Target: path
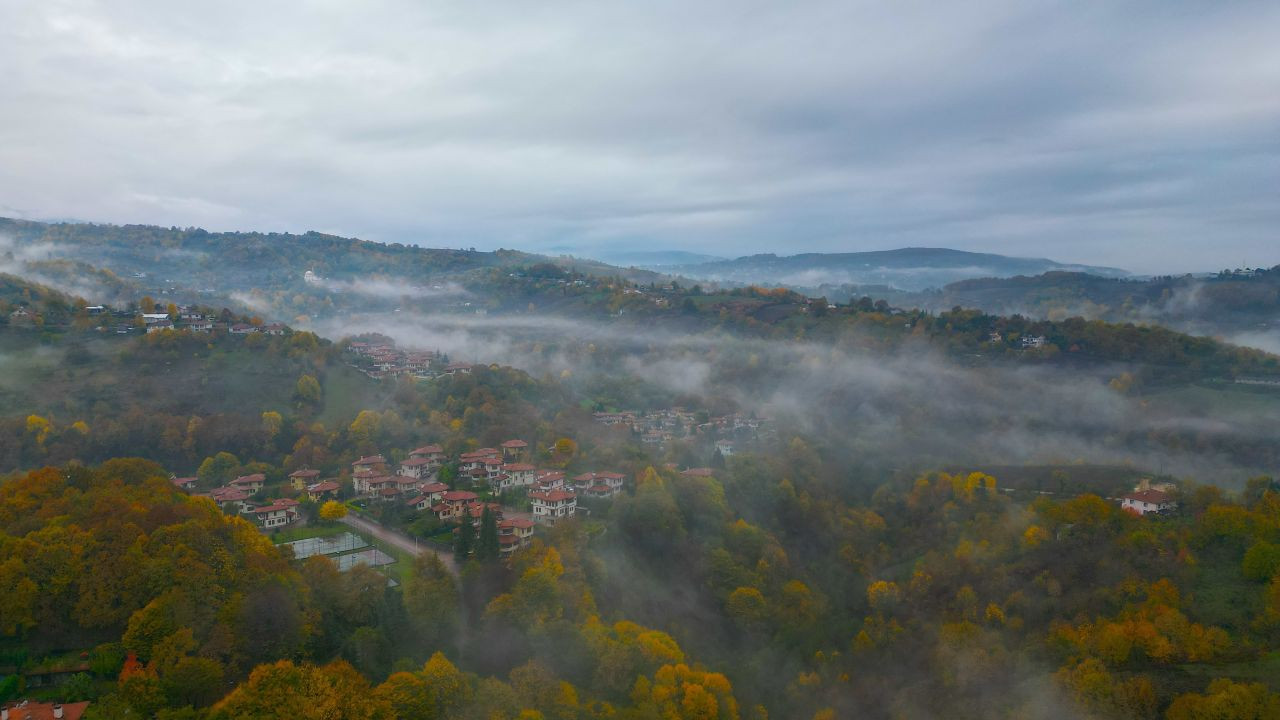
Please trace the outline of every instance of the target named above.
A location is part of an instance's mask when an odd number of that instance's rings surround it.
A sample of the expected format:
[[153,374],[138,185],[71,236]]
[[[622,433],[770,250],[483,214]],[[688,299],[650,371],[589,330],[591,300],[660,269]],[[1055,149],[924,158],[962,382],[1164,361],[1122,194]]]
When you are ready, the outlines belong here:
[[433,543],[417,540],[396,530],[389,528],[369,519],[349,513],[340,520],[355,530],[372,536],[382,542],[409,553],[415,557],[427,552],[432,552],[439,558],[451,574],[458,575],[458,569],[452,553],[435,547]]

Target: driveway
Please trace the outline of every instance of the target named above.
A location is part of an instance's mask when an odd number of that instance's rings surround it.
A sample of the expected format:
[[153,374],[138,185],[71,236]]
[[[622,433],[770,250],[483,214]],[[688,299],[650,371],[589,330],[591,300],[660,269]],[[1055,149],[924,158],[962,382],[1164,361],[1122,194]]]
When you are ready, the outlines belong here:
[[439,558],[451,574],[458,575],[458,569],[452,552],[439,549],[432,543],[421,541],[371,520],[349,512],[341,521],[359,532],[369,535],[382,542],[409,553],[416,557],[427,552],[433,553]]

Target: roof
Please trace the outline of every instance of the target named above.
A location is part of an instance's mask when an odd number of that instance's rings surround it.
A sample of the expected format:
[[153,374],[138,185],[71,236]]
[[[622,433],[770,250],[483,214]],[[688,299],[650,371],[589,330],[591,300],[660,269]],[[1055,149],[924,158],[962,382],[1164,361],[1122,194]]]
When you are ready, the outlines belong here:
[[1147,490],[1135,492],[1123,496],[1123,499],[1159,505],[1172,502],[1172,496],[1162,491],[1151,489]]
[[575,493],[562,490],[553,490],[544,492],[538,491],[529,493],[528,496],[531,499],[539,499],[545,502],[559,502],[565,500],[577,498]]
[[611,472],[598,472],[594,474],[599,478],[612,479],[625,479],[625,475],[621,473]]
[[448,485],[441,482],[434,482],[422,486],[422,490],[427,493],[446,492],[448,491]]
[[287,511],[297,504],[296,502],[292,504],[285,504],[281,501],[276,501],[274,504],[254,508],[251,512],[254,514],[262,514],[270,512]]
[[246,500],[250,495],[236,488],[230,487],[223,487],[210,491],[209,496],[217,502],[232,502]]
[[238,477],[230,482],[231,485],[249,484],[258,483],[265,483],[265,475],[261,473],[252,474]]
[[513,463],[511,464],[507,464],[503,466],[504,471],[511,472],[527,472],[535,470],[534,465],[523,463]]
[[425,454],[438,454],[443,452],[443,449],[438,445],[428,445],[416,449],[411,452],[410,455]]
[[170,481],[176,486],[183,487],[197,483],[197,478],[193,477],[183,477],[181,478],[174,478]]
[[415,467],[430,464],[433,462],[428,458],[416,457],[412,457],[401,462],[401,466]]
[[307,478],[312,477],[316,477],[320,475],[320,471],[311,469],[300,469],[290,473],[289,477]]
[[527,442],[520,440],[516,439],[514,440],[509,440],[501,443],[501,447],[506,448],[523,448],[528,446]]
[[689,477],[711,477],[714,475],[714,471],[710,468],[702,467],[704,468],[690,468],[681,472],[681,475]]
[[9,711],[10,720],[52,720],[54,716],[54,707],[61,707],[63,720],[80,720],[91,702],[86,701],[57,705],[53,703],[43,703],[24,700],[17,702],[3,704],[3,708]]
[[384,464],[386,461],[382,455],[375,455],[373,456],[362,457],[352,463],[353,466],[371,465],[378,464]]
[[479,497],[476,493],[469,491],[464,491],[455,490],[444,493],[443,499],[448,502],[467,501],[476,499]]
[[536,524],[531,520],[517,517],[505,519],[499,522],[499,527],[532,528]]
[[336,481],[324,481],[307,487],[307,492],[314,492],[319,493],[339,490],[340,486]]

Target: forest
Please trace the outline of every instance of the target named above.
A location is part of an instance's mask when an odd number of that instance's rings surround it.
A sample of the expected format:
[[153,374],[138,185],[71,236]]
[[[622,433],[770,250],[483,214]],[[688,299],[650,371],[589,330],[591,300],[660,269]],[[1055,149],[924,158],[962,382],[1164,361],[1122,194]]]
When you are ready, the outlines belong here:
[[[1270,430],[1280,418],[1276,355],[1149,325],[898,308],[870,297],[839,304],[781,289],[706,287],[593,274],[541,261],[469,270],[458,284],[489,312],[423,307],[395,314],[374,310],[291,327],[242,309],[143,296],[100,307],[51,286],[11,277],[0,288],[0,461],[0,699],[89,700],[88,718],[712,719],[955,718],[1270,718],[1280,711],[1280,452]],[[472,480],[461,456],[517,438],[528,448],[520,460],[548,476],[617,472],[621,493],[579,499],[575,517],[534,528],[530,542],[500,555],[495,518],[528,516],[532,497]],[[487,507],[475,525],[358,492],[355,465],[371,457],[401,467],[426,445],[446,458],[430,479]],[[326,555],[296,556],[286,542],[355,532],[349,520],[379,525],[412,543],[414,554],[382,544],[388,565],[344,564]],[[254,524],[254,512],[213,492],[255,477],[261,507],[297,507],[297,520],[278,530]],[[1119,500],[1144,484],[1166,488],[1168,510],[1136,517]],[[380,371],[367,348],[430,358],[416,371]],[[300,471],[333,482],[332,500],[315,499],[292,479]]]

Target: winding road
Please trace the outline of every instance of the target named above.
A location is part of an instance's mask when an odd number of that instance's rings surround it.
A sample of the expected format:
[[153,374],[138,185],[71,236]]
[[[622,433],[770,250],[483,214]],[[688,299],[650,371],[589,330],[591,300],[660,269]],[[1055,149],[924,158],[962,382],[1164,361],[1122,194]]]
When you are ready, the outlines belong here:
[[382,542],[409,553],[416,557],[427,552],[434,553],[442,562],[452,575],[458,575],[458,568],[452,553],[438,548],[432,543],[417,540],[396,530],[384,526],[374,521],[348,512],[340,521],[357,531],[371,536]]

